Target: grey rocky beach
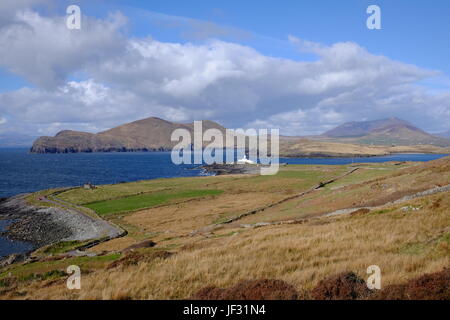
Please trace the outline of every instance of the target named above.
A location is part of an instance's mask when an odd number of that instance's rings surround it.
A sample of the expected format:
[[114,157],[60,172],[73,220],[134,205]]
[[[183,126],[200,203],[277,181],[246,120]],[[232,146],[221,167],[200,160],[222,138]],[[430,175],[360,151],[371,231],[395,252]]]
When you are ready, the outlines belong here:
[[[27,195],[19,195],[10,198],[4,199],[0,202],[0,220],[11,222],[0,235],[12,241],[17,241],[29,244],[25,252],[20,252],[21,255],[26,257],[29,253],[41,247],[53,244],[62,241],[83,241],[103,239],[111,239],[125,234],[123,230],[99,218],[93,217],[73,209],[54,207],[40,207],[29,205],[24,198]],[[8,258],[6,257],[0,257],[0,261]]]
[[[241,174],[260,174],[261,167],[268,167],[260,164],[212,164],[208,165],[201,166],[202,169],[209,173],[216,175],[220,175]],[[279,165],[285,165],[284,163]]]

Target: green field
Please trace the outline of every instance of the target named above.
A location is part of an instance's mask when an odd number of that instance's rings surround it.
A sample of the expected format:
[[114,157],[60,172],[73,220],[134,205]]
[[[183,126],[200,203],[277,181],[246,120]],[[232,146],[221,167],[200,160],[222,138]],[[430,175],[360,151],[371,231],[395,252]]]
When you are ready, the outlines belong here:
[[158,192],[147,194],[142,194],[112,200],[100,201],[84,205],[101,215],[105,215],[118,213],[132,211],[139,209],[151,207],[167,203],[173,200],[181,199],[194,198],[223,194],[223,190],[185,190],[187,191],[173,192]]

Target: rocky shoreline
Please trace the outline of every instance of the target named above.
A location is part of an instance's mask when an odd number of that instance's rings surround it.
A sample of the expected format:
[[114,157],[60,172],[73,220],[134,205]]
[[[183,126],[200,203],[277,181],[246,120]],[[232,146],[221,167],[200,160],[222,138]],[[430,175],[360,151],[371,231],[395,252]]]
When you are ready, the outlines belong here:
[[[39,207],[28,205],[24,199],[24,195],[20,195],[5,199],[0,202],[0,220],[12,220],[13,222],[0,235],[14,241],[20,241],[32,244],[32,250],[23,254],[27,255],[31,252],[41,247],[63,241],[85,241],[103,238],[111,239],[122,235],[124,231],[99,218],[97,219],[73,210],[51,207]],[[0,258],[0,261],[5,259]]]
[[[241,174],[260,174],[261,169],[265,165],[247,164],[214,164],[210,165],[206,165],[199,167],[209,173],[212,173],[216,175],[220,175]],[[286,164],[279,165],[282,166]]]

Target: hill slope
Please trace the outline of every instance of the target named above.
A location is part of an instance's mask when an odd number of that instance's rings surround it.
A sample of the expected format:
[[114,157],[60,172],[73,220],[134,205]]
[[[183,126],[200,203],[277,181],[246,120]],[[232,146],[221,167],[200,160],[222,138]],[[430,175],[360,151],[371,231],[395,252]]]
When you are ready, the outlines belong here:
[[[39,137],[33,144],[30,152],[37,153],[63,153],[86,152],[136,151],[160,151],[171,150],[177,142],[172,142],[170,138],[173,131],[178,128],[183,128],[189,131],[193,136],[193,123],[184,124],[176,123],[153,117],[128,123],[96,134],[67,130],[59,132],[55,137]],[[224,133],[225,128],[215,122],[209,121],[203,121],[203,130],[213,128],[217,129]]]
[[448,130],[448,131],[436,134],[434,135],[436,136],[446,138],[450,138],[450,130]]
[[[307,139],[299,137],[292,137],[280,136],[280,156],[297,157],[302,156],[311,157],[336,156],[343,157],[366,156],[376,156],[402,152],[448,153],[448,151],[426,142],[429,137],[438,141],[448,141],[450,147],[450,140],[431,136],[400,121],[389,121],[390,125],[358,124],[353,125],[345,124],[329,132],[327,136],[322,136],[311,139]],[[96,134],[84,132],[68,130],[61,131],[53,137],[44,136],[37,139],[33,144],[30,152],[37,153],[65,153],[88,152],[116,152],[139,151],[170,151],[177,143],[171,141],[171,134],[175,129],[182,128],[188,130],[193,137],[194,123],[183,124],[172,122],[157,118],[151,117],[122,125]],[[381,138],[399,140],[406,136],[412,136],[410,132],[415,132],[415,142],[420,134],[422,138],[416,143],[410,143],[411,139],[402,144],[407,147],[392,147]],[[203,130],[214,128],[225,134],[225,128],[219,124],[212,121],[202,121]],[[370,146],[364,145],[364,139],[370,139],[375,140],[376,135],[379,146]],[[425,142],[421,146],[417,146],[421,141]],[[204,142],[204,146],[209,145],[209,142]],[[369,135],[362,134],[370,131]],[[355,135],[362,135],[356,138]]]
[[[208,292],[234,287],[242,280],[269,279],[285,281],[299,293],[298,299],[322,298],[309,295],[310,290],[319,286],[322,279],[350,271],[367,280],[367,266],[376,265],[382,269],[382,288],[400,284],[428,273],[439,272],[450,265],[450,234],[448,214],[450,209],[450,157],[426,163],[399,162],[345,165],[341,166],[297,165],[282,166],[276,176],[216,176],[153,180],[101,186],[94,190],[79,188],[67,190],[53,197],[77,206],[91,207],[94,203],[101,217],[129,230],[126,236],[101,243],[87,250],[85,257],[71,257],[66,253],[73,250],[73,242],[59,244],[36,252],[33,260],[0,268],[0,299],[187,299],[199,291]],[[83,271],[82,290],[67,291],[67,265],[78,265]],[[423,298],[436,287],[445,299],[450,299],[448,284],[442,289],[434,282],[424,282]],[[114,212],[115,203],[135,204],[138,198],[142,207],[125,212]],[[330,287],[330,292],[350,292],[343,281]],[[29,199],[41,198],[43,193],[34,193]],[[99,205],[110,209],[109,214],[99,210]],[[249,293],[260,292],[261,286]],[[408,296],[403,299],[413,299],[418,296]],[[281,291],[272,285],[272,291]]]
[[342,142],[381,145],[432,145],[444,147],[450,146],[450,139],[434,136],[422,130],[403,120],[396,118],[390,118],[371,121],[351,122],[346,123],[324,133],[319,139],[329,140],[331,141],[336,140]]

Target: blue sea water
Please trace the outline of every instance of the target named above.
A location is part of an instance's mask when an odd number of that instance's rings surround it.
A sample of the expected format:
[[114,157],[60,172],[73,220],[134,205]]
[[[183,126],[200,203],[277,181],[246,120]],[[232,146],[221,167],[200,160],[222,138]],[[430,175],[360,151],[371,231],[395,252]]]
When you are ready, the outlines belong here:
[[[199,165],[174,165],[171,160],[170,152],[152,153],[89,153],[65,154],[30,154],[26,148],[0,148],[0,198],[50,188],[81,185],[88,182],[98,185],[158,178],[197,176],[202,174],[202,170],[195,168]],[[360,158],[280,158],[280,163],[297,164],[311,164],[330,165],[349,164],[353,162],[419,161],[428,161],[438,159],[446,155],[414,154],[398,154],[388,156]],[[22,242],[12,241],[0,235],[0,257],[15,253],[25,252],[31,249],[31,244]],[[12,221],[0,220],[0,233]]]
[[[182,165],[178,166],[172,163],[170,152],[114,153],[87,153],[65,154],[30,154],[26,148],[0,148],[0,197],[7,197],[21,193],[32,192],[39,190],[51,188],[81,185],[88,182],[98,185],[158,178],[181,177],[202,175],[202,170],[196,169],[197,165]],[[318,164],[329,165],[348,164],[354,162],[418,161],[428,161],[437,159],[446,155],[418,154],[398,154],[388,156],[359,158],[280,158],[280,163],[297,164]]]
[[65,154],[29,154],[28,149],[4,148],[0,150],[0,197],[7,197],[21,193],[32,192],[39,190],[58,187],[77,186],[88,182],[98,185],[158,178],[193,176],[201,175],[201,170],[191,170],[199,166],[191,165],[184,165],[178,166],[172,163],[169,152],[154,153],[150,152],[134,153],[87,153]]
[[[13,253],[20,253],[25,252],[31,250],[33,246],[29,243],[18,241],[14,241],[10,240],[5,237],[0,236],[0,258],[6,256],[7,256]],[[7,226],[13,222],[14,221],[8,220],[0,220],[0,233],[6,230]]]

